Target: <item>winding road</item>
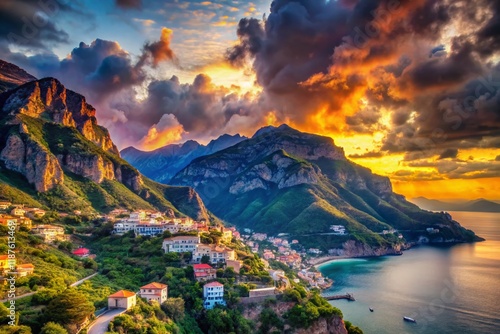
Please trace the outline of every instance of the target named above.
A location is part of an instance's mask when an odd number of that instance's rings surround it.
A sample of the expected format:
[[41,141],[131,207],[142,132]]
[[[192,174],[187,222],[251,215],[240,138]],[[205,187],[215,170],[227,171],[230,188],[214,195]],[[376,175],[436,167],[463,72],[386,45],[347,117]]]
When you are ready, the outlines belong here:
[[106,312],[97,318],[95,322],[90,326],[87,333],[90,334],[102,334],[107,332],[109,323],[117,316],[125,312],[127,310],[125,309],[114,309]]

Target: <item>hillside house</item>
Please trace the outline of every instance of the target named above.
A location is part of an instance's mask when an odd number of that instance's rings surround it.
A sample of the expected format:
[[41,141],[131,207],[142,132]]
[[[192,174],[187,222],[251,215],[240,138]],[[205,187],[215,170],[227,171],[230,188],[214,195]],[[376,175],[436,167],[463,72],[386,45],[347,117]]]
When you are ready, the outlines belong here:
[[207,309],[212,309],[216,305],[226,305],[224,298],[224,285],[218,282],[212,282],[207,284],[203,287],[204,307]]
[[7,210],[12,204],[11,202],[1,201],[0,202],[0,210]]
[[119,308],[128,310],[136,305],[136,294],[133,292],[125,290],[121,290],[109,296],[108,297],[108,308],[111,309],[115,309]]
[[25,215],[26,211],[21,207],[16,207],[11,210],[10,214],[17,217],[23,217]]
[[0,214],[0,225],[6,226],[10,226],[17,225],[18,221],[18,219],[19,218],[8,215],[4,215]]
[[166,238],[163,242],[162,247],[165,253],[174,252],[178,253],[185,252],[195,252],[196,248],[200,243],[200,236],[177,236],[176,237]]
[[236,256],[234,250],[224,246],[212,245],[199,244],[196,249],[193,253],[193,257],[192,259],[193,263],[200,263],[203,256],[208,255],[211,263],[214,264],[221,262],[225,262],[228,260],[235,260]]
[[33,264],[29,263],[27,264],[20,264],[16,266],[16,273],[18,277],[23,277],[28,276],[34,273],[35,266]]
[[8,272],[15,267],[16,263],[16,260],[14,259],[9,259],[9,256],[7,255],[0,255],[0,272],[3,273]]
[[90,253],[90,250],[86,248],[80,247],[72,252],[72,254],[78,257],[83,258],[89,257]]
[[168,296],[168,286],[164,284],[163,284],[155,282],[151,283],[141,287],[139,293],[140,297],[145,298],[148,302],[153,301],[155,301],[161,304],[167,300]]
[[216,278],[216,269],[207,264],[197,264],[193,265],[195,279],[199,282],[211,280]]
[[46,211],[41,209],[36,208],[26,209],[26,216],[32,219],[38,219],[43,217],[46,213]]
[[233,268],[233,270],[237,273],[239,273],[243,265],[243,261],[237,260],[226,260],[226,268]]
[[46,242],[52,242],[56,240],[58,240],[63,241],[68,239],[68,237],[64,232],[64,228],[60,226],[52,225],[36,225],[36,226],[32,228],[31,232],[36,235],[41,236],[44,240]]

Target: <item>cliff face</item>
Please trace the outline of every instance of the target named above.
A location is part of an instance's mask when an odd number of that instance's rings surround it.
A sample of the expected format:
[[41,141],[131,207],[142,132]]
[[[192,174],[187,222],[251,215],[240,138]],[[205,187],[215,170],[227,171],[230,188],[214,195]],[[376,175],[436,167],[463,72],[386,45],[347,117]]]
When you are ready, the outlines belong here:
[[[0,186],[16,194],[17,198],[32,196],[54,210],[62,211],[85,210],[109,211],[117,207],[132,209],[155,209],[168,212],[172,216],[188,215],[194,218],[209,218],[203,203],[195,191],[187,187],[175,187],[163,186],[143,178],[139,172],[122,159],[107,130],[97,124],[94,108],[88,104],[83,96],[66,89],[57,79],[48,78],[30,82],[0,95],[0,168],[6,177],[0,177]],[[0,194],[0,199],[10,199],[7,194]],[[30,191],[30,185],[35,191]]]
[[96,111],[92,106],[88,104],[83,96],[65,88],[57,79],[51,78],[44,79],[30,82],[4,94],[0,98],[0,112],[11,114],[24,114],[31,117],[45,119],[62,125],[76,128],[84,137],[93,142],[104,150],[115,154],[119,154],[118,150],[112,141],[106,129],[98,126],[95,115]]
[[64,182],[64,175],[61,167],[57,159],[37,142],[29,139],[23,140],[18,134],[13,134],[8,137],[5,147],[0,151],[0,160],[4,161],[7,168],[20,173],[25,176],[29,183],[33,184],[38,192],[43,192],[47,191]]

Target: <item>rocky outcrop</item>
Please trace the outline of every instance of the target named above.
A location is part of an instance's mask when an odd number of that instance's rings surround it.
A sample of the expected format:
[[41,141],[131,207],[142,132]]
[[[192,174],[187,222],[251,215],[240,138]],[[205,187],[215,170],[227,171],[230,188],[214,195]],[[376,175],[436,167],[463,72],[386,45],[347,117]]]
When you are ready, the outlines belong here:
[[312,334],[310,333],[319,334],[348,334],[344,321],[339,317],[334,316],[329,318],[321,318],[313,323],[309,328],[305,329],[297,329],[292,332],[295,334]]
[[35,189],[40,192],[48,191],[58,184],[64,183],[64,174],[58,160],[41,145],[37,142],[28,138],[27,136],[23,139],[20,134],[13,133],[7,139],[6,144],[0,153],[0,158],[8,169],[18,172],[25,176],[29,183],[34,185]]
[[[306,328],[292,328],[288,325],[285,325],[284,332],[292,334],[346,334],[348,333],[342,318],[338,316],[332,316],[328,317],[322,317],[312,323],[310,327]],[[254,321],[256,324],[256,330],[260,325],[258,321],[260,315],[266,306],[261,303],[256,303],[254,304],[250,304],[243,309],[243,316],[247,319]],[[290,310],[296,303],[294,302],[288,302],[278,301],[275,303],[269,304],[267,307],[271,308],[278,317],[282,319],[286,312]]]
[[103,157],[99,155],[84,156],[72,154],[65,155],[58,155],[57,158],[60,163],[64,168],[73,173],[89,179],[97,183],[102,183],[106,179],[111,180],[115,179],[114,167],[113,163],[107,160],[103,159]]
[[350,240],[343,243],[343,247],[339,255],[349,257],[369,257],[373,256],[394,255],[399,255],[405,249],[405,245],[398,245],[378,247],[374,247],[352,240]]
[[7,113],[12,115],[20,113],[36,118],[40,118],[67,126],[74,127],[88,139],[103,149],[115,154],[119,154],[118,150],[111,140],[108,132],[103,128],[98,126],[95,115],[96,111],[92,106],[88,104],[83,96],[65,88],[57,79],[51,78],[46,78],[37,81],[33,81],[23,85],[0,96],[0,112]]
[[257,189],[269,190],[272,186],[277,186],[278,190],[302,184],[317,184],[319,181],[320,170],[307,163],[299,162],[287,155],[283,150],[280,150],[267,159],[265,163],[260,163],[252,167],[246,172],[240,175],[229,188],[229,192],[236,195],[245,193]]

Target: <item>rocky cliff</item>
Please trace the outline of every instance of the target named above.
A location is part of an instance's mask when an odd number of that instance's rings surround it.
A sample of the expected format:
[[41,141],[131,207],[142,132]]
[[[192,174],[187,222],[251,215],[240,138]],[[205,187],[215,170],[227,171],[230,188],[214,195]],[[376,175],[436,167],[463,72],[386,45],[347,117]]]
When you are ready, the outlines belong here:
[[[219,152],[195,159],[172,179],[172,184],[194,187],[212,212],[233,224],[271,234],[287,233],[308,247],[319,248],[326,252],[331,249],[343,249],[347,255],[381,255],[397,253],[405,241],[416,242],[422,237],[428,237],[437,242],[441,240],[469,241],[477,240],[473,233],[464,229],[443,215],[424,211],[393,192],[390,180],[386,177],[373,174],[369,169],[357,165],[346,159],[343,149],[336,146],[331,138],[300,132],[285,125],[278,127],[267,127],[260,130],[251,138]],[[343,225],[347,231],[345,235],[333,235],[330,225]],[[440,229],[438,234],[429,237],[428,228]],[[402,232],[404,238],[399,238],[398,231]]]
[[119,154],[118,150],[112,141],[107,130],[99,126],[95,117],[96,111],[92,106],[88,104],[83,96],[65,88],[57,79],[51,78],[47,78],[37,81],[33,81],[23,85],[0,96],[0,112],[13,115],[18,114],[24,114],[31,117],[40,118],[57,123],[62,125],[76,128],[84,137],[93,142],[104,150],[112,153]]
[[198,219],[209,219],[208,213],[196,192],[188,187],[172,187],[161,185],[146,179],[134,168],[122,159],[107,130],[97,124],[95,109],[87,103],[83,96],[67,89],[56,79],[48,78],[30,82],[0,94],[0,188],[3,192],[0,199],[19,200],[31,196],[35,201],[39,201],[58,211],[85,210],[107,211],[117,207],[167,210],[173,217],[186,214]]
[[0,93],[4,92],[17,87],[25,83],[36,80],[36,78],[17,66],[13,64],[4,61],[0,59]]

